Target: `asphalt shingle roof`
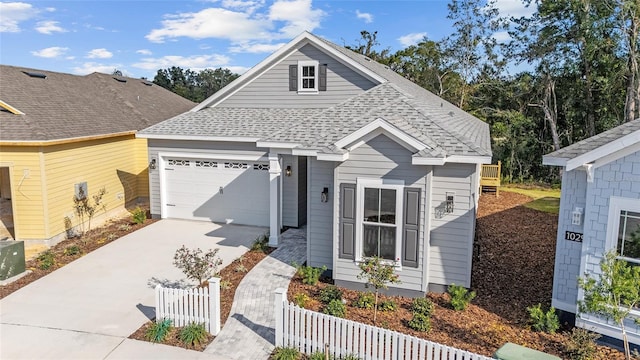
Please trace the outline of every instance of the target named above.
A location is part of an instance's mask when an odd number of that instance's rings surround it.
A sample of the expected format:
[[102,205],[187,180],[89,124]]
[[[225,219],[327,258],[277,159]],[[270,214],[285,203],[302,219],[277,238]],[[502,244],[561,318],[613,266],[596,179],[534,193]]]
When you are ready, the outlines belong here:
[[[321,109],[280,109],[251,107],[241,108],[224,108],[210,107],[180,115],[140,132],[141,134],[170,135],[245,137],[256,137],[263,141],[298,143],[303,147],[330,153],[343,152],[332,144],[370,123],[381,118],[427,145],[430,149],[420,152],[417,156],[442,157],[453,155],[491,156],[489,128],[487,124],[399,75],[387,67],[343,47],[309,34],[309,38],[316,38],[387,81],[332,107]],[[222,92],[232,91],[223,88]],[[235,83],[234,89],[241,85]],[[252,78],[261,74],[257,73]]]
[[635,120],[628,122],[604,132],[578,142],[549,154],[545,155],[545,158],[556,158],[569,160],[585,154],[609,143],[632,133],[640,130],[640,118]]
[[[96,73],[84,76],[80,76],[43,70],[38,70],[4,65],[0,65],[0,100],[24,113],[24,115],[16,115],[4,110],[0,111],[0,141],[43,141],[102,135],[139,130],[158,123],[195,107],[194,103],[161,87],[144,80],[124,77],[118,77],[125,82],[115,80],[111,75]],[[25,72],[43,73],[47,78],[29,77]]]

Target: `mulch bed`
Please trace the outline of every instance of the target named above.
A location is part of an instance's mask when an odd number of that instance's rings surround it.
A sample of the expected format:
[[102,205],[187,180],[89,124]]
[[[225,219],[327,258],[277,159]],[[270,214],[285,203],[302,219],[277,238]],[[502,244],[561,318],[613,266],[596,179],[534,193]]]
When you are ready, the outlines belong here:
[[[111,220],[103,226],[86,232],[84,235],[65,240],[57,244],[48,250],[54,255],[54,265],[46,269],[41,269],[39,259],[35,258],[26,262],[26,269],[31,270],[31,273],[9,284],[0,287],[0,299],[29,284],[65,265],[97,249],[114,241],[123,236],[140,229],[153,223],[158,220],[152,219],[148,219],[142,224],[134,224],[129,216],[117,219]],[[75,246],[81,251],[76,254],[65,253],[65,249]]]
[[[391,299],[398,304],[398,310],[391,312],[378,312],[377,326],[409,334],[443,344],[489,356],[506,342],[512,342],[562,357],[566,358],[565,345],[568,341],[567,333],[548,334],[530,331],[526,307],[541,303],[544,309],[549,307],[551,298],[557,223],[557,216],[520,206],[533,199],[516,193],[501,192],[498,199],[493,195],[482,195],[479,205],[473,263],[472,289],[477,292],[477,296],[465,311],[455,311],[448,306],[449,295],[430,293],[426,296],[437,305],[431,320],[432,329],[424,334],[413,330],[406,325],[412,316],[410,309],[411,299],[400,297],[389,297],[381,296],[381,300]],[[315,286],[303,285],[300,276],[295,276],[288,289],[288,297],[291,302],[297,294],[303,293],[311,298],[305,307],[315,311],[321,311],[322,305],[317,299],[320,288],[328,286],[329,278]],[[343,289],[347,305],[347,319],[373,325],[373,310],[360,309],[350,305],[358,295],[357,291]],[[624,353],[599,345],[596,359],[607,360],[624,359]]]
[[[221,325],[223,327],[230,314],[231,309],[236,290],[245,275],[263,259],[275,249],[269,247],[266,252],[256,250],[252,250],[246,253],[240,258],[236,259],[220,271],[221,285],[226,285],[221,287],[220,297],[221,315]],[[213,340],[215,336],[209,336],[207,341],[200,344],[194,347],[183,343],[177,338],[178,331],[175,327],[166,340],[162,344],[181,347],[192,350],[203,351]],[[152,323],[150,320],[128,337],[128,338],[144,341],[148,341],[145,337],[146,330]]]

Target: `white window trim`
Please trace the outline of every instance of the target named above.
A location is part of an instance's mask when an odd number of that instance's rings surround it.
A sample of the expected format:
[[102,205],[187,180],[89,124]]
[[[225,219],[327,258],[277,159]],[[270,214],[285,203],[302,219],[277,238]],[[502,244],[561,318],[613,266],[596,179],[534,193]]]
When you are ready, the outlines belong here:
[[396,190],[396,256],[396,260],[392,263],[396,268],[396,270],[401,270],[401,264],[403,220],[404,181],[400,180],[357,178],[357,187],[356,222],[355,261],[360,262],[365,259],[362,255],[363,247],[363,242],[362,238],[363,234],[364,204],[364,189],[367,187],[371,188],[388,189]]
[[[297,78],[298,84],[297,89],[298,87],[298,93],[305,94],[315,94],[319,93],[318,87],[319,83],[319,61],[298,61],[298,74]],[[314,88],[303,88],[302,83],[303,85],[303,73],[302,69],[306,66],[312,66],[315,68],[314,75],[315,73],[314,79],[315,78],[314,82],[315,86]]]
[[[607,229],[607,234],[605,246],[605,249],[617,251],[617,244],[619,229],[621,211],[625,211],[640,212],[640,199],[626,198],[613,196],[610,197]],[[640,263],[635,259],[618,256],[622,260]]]

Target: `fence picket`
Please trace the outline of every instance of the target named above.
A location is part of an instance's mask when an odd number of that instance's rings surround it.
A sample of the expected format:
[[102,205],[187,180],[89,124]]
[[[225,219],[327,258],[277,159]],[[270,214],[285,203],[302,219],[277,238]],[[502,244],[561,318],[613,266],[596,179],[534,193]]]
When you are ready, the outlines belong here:
[[[363,359],[386,360],[396,359],[439,360],[490,360],[490,358],[433,342],[393,331],[334,317],[304,309],[285,301],[287,295],[281,288],[280,301],[276,301],[276,345],[296,348],[307,355],[319,351],[323,352],[327,343],[330,356],[343,356],[351,354],[356,354]],[[181,298],[176,293],[156,288],[157,317],[165,312],[172,312],[172,306]],[[194,303],[202,303],[199,296]]]
[[[219,322],[220,312],[219,305],[214,305],[220,301],[214,299],[214,293],[207,288],[181,289],[164,288],[158,284],[155,289],[156,321],[161,321],[164,319],[171,319],[174,325],[179,327],[188,325],[192,323],[204,324],[206,330],[215,336],[219,330]],[[215,286],[219,287],[219,282],[215,282]]]

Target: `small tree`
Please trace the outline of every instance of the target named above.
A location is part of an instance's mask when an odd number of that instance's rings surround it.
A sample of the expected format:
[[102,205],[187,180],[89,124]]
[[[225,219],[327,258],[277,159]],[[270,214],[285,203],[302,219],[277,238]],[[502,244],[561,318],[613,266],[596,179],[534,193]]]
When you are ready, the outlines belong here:
[[617,259],[617,255],[614,251],[606,253],[600,264],[601,273],[598,280],[587,275],[578,279],[579,287],[584,290],[584,300],[579,302],[579,311],[597,314],[613,321],[620,327],[624,345],[626,360],[631,359],[630,350],[624,322],[634,307],[640,306],[640,266],[631,266],[625,261]]
[[387,289],[389,283],[400,283],[399,276],[395,272],[394,266],[390,264],[385,264],[380,257],[371,257],[360,263],[359,266],[361,273],[356,277],[359,279],[365,279],[367,287],[372,285],[375,289],[374,320],[374,326],[376,323],[379,289]]
[[[93,195],[93,204],[91,204],[87,194],[85,194],[84,188],[80,187],[78,190],[78,194],[75,194],[73,198],[74,205],[74,209],[80,220],[81,234],[82,236],[86,232],[91,230],[91,221],[95,213],[99,209],[105,209],[106,205],[102,203],[102,197],[106,194],[106,190],[104,187],[99,190],[98,193]],[[88,221],[85,229],[85,219]]]
[[193,250],[186,248],[184,245],[174,253],[174,260],[173,264],[182,271],[187,277],[189,279],[198,281],[199,286],[203,286],[205,281],[218,273],[218,266],[222,265],[222,261],[217,255],[218,249],[211,249],[204,253],[199,247]]

